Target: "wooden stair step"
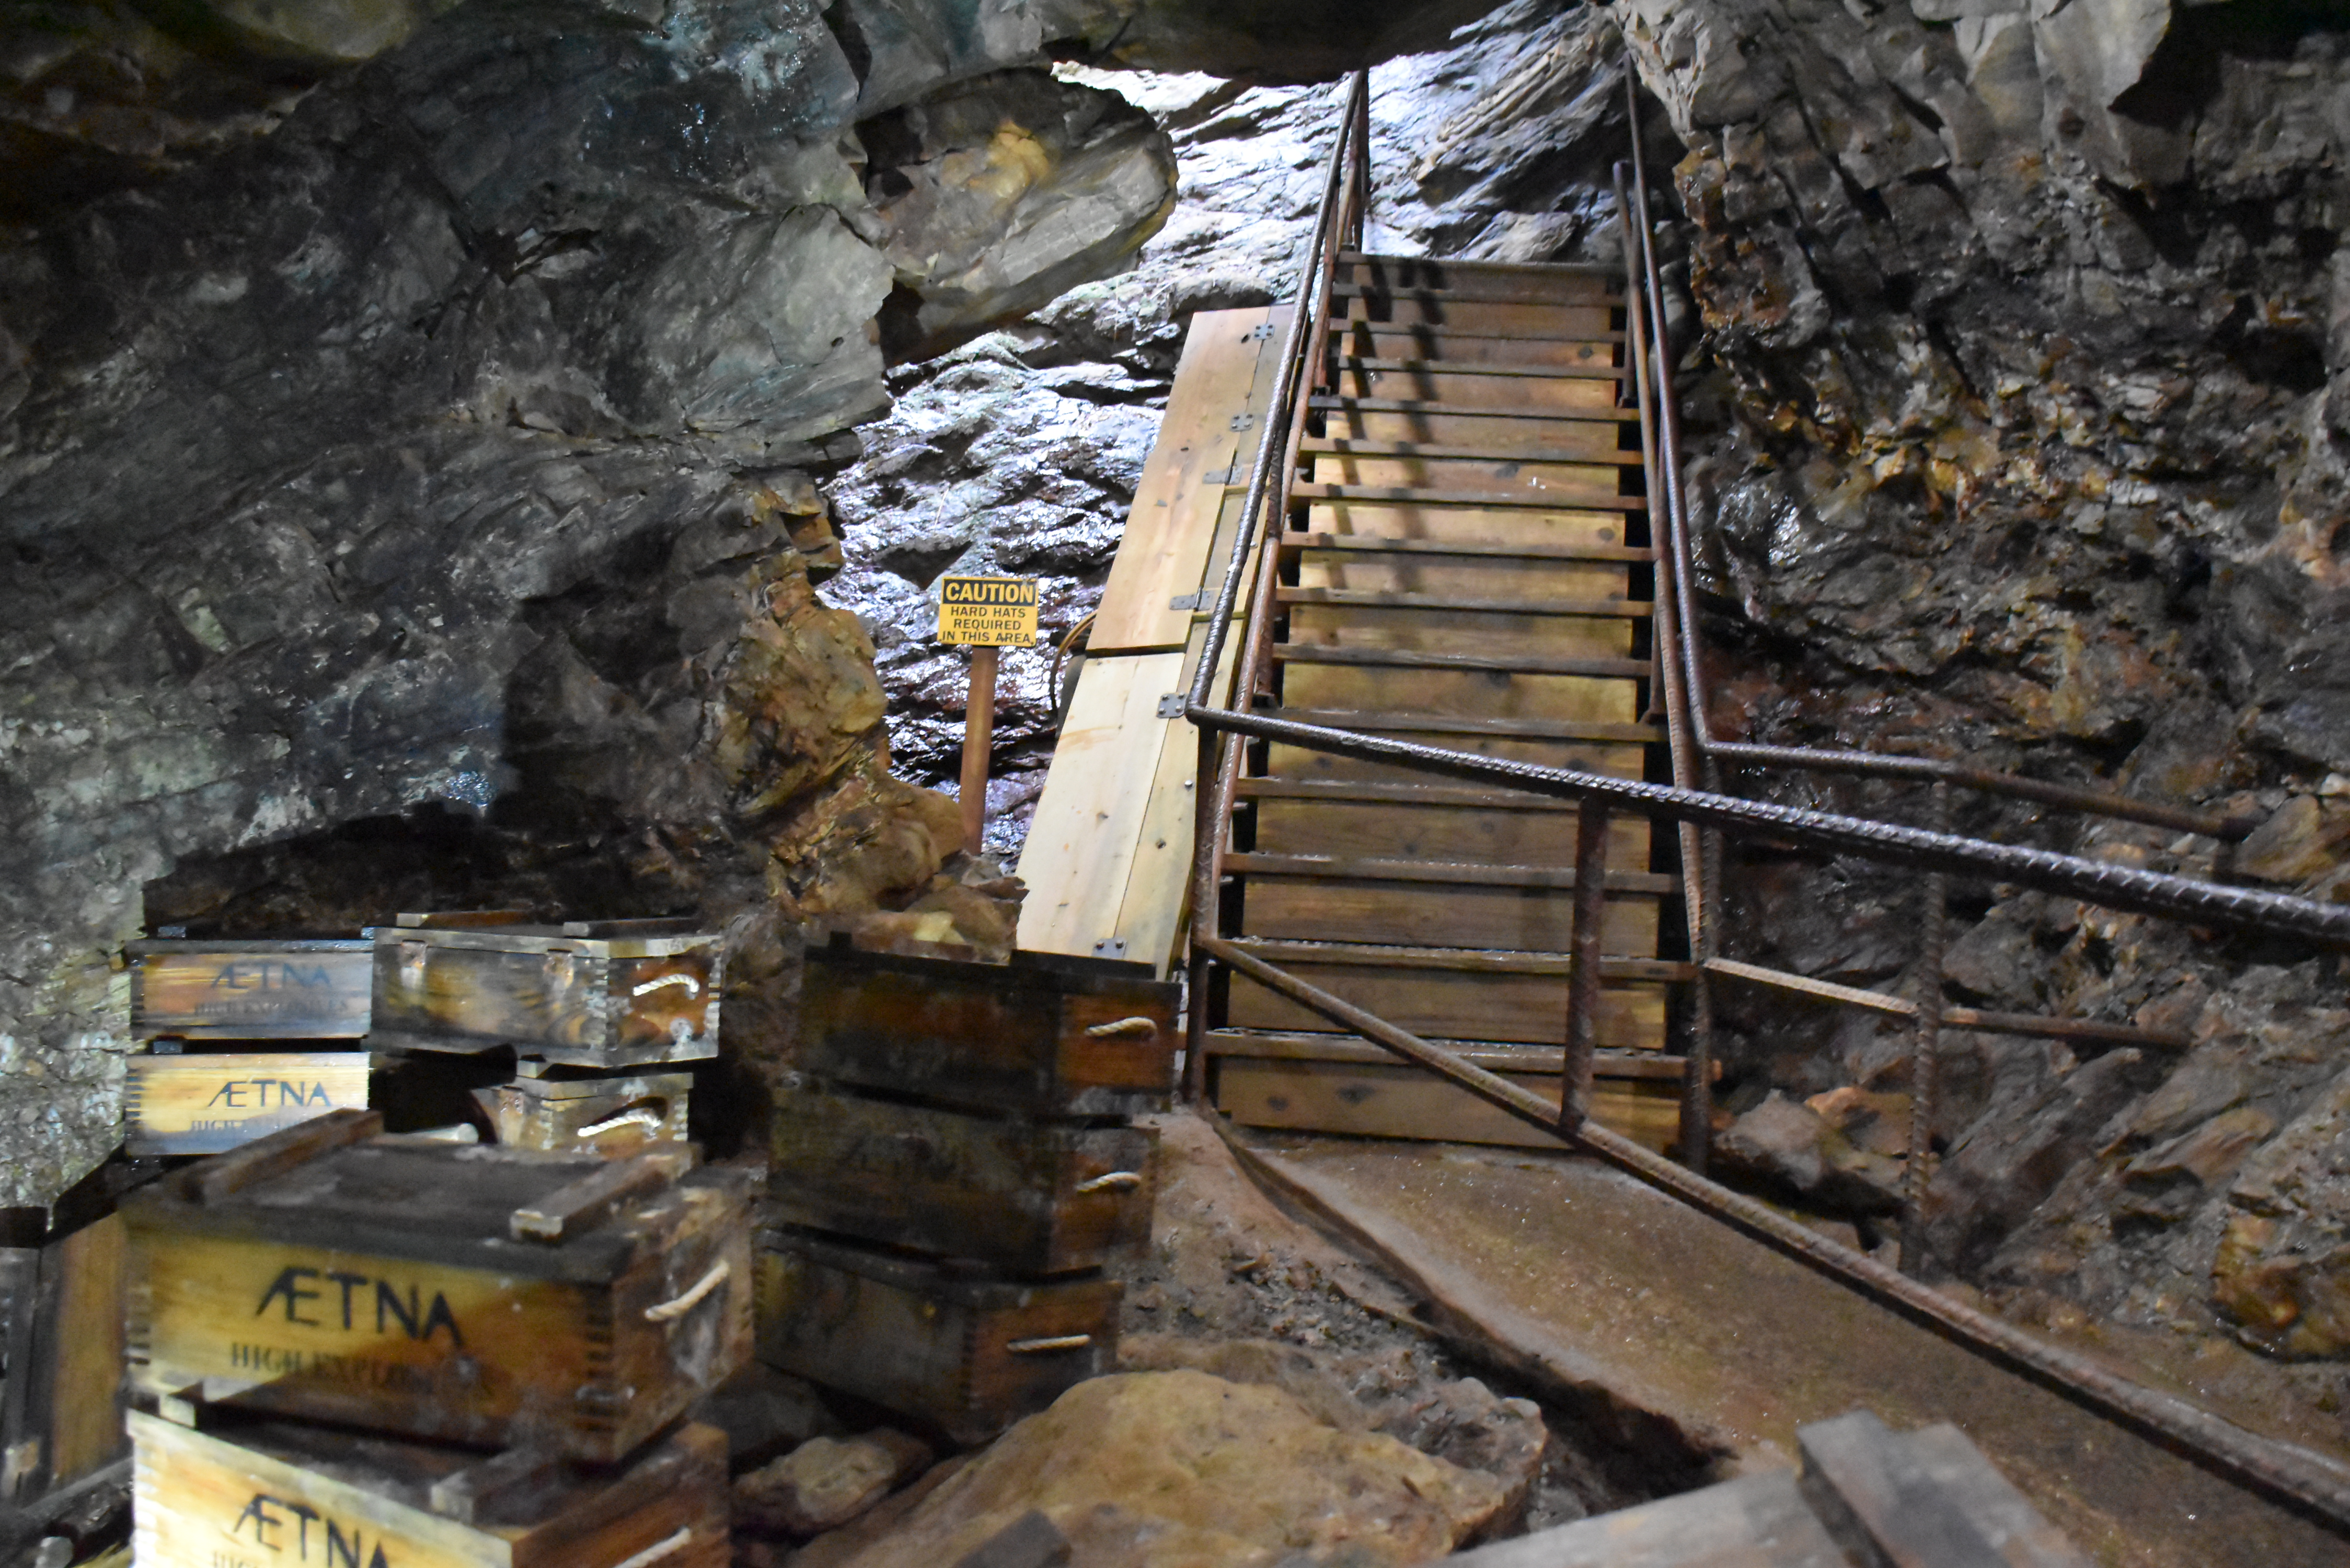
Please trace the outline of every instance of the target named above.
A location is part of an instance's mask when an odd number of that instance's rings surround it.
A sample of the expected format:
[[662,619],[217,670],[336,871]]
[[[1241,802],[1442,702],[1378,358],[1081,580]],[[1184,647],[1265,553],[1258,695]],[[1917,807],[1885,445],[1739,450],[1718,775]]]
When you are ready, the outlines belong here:
[[[1503,887],[1557,890],[1574,888],[1576,878],[1573,868],[1285,856],[1240,852],[1225,855],[1222,865],[1228,874],[1328,880],[1407,882],[1457,887]],[[1644,871],[1608,870],[1605,886],[1612,894],[1668,895],[1679,890],[1678,877]]]
[[1504,492],[1426,490],[1410,488],[1304,483],[1293,486],[1289,497],[1294,503],[1346,502],[1475,508],[1486,507],[1563,511],[1648,512],[1649,499],[1641,495],[1571,494],[1532,493],[1522,495]]
[[1633,680],[1648,679],[1655,672],[1648,659],[1615,658],[1565,658],[1539,655],[1424,652],[1417,650],[1275,643],[1269,652],[1277,663],[1398,667],[1426,670],[1465,670]]
[[[1211,1056],[1410,1065],[1406,1059],[1361,1036],[1346,1033],[1217,1029],[1207,1032],[1206,1051]],[[1431,1039],[1479,1066],[1500,1072],[1557,1073],[1562,1069],[1561,1047],[1464,1039]],[[1658,1051],[1604,1046],[1594,1054],[1596,1076],[1679,1080],[1686,1070],[1686,1057]]]
[[1243,776],[1236,781],[1237,794],[1243,799],[1316,801],[1345,804],[1372,804],[1571,815],[1576,811],[1576,803],[1544,796],[1465,785],[1391,784],[1376,781],[1325,781]]
[[1611,465],[1638,468],[1646,462],[1642,452],[1610,446],[1577,451],[1561,449],[1504,452],[1487,448],[1401,441],[1379,441],[1326,436],[1305,436],[1298,447],[1302,454],[1461,461],[1528,464]]
[[1398,286],[1359,281],[1335,285],[1332,298],[1382,303],[1402,301],[1443,305],[1451,303],[1570,307],[1585,306],[1626,307],[1626,296],[1619,293],[1559,294],[1532,292],[1490,283],[1468,283],[1449,286]]
[[1344,250],[1337,254],[1336,264],[1341,266],[1430,267],[1483,275],[1551,276],[1565,278],[1596,278],[1620,282],[1627,275],[1619,264],[1553,262],[1541,263],[1390,254]]
[[[1564,951],[1513,950],[1474,950],[1394,944],[1373,944],[1243,937],[1232,938],[1233,945],[1271,964],[1284,968],[1301,964],[1347,966],[1383,970],[1432,970],[1488,976],[1512,974],[1566,976],[1570,971],[1571,957]],[[1695,979],[1698,968],[1690,962],[1620,955],[1605,955],[1601,970],[1603,980],[1623,982],[1681,983]]]
[[1350,370],[1440,373],[1449,377],[1482,377],[1585,380],[1622,379],[1622,368],[1607,364],[1575,365],[1520,364],[1463,359],[1390,358],[1342,355],[1335,357],[1338,368]]
[[[1622,344],[1629,335],[1617,331],[1553,334],[1514,331],[1487,327],[1424,322],[1395,322],[1333,316],[1325,322],[1326,331],[1332,334],[1354,333],[1430,336],[1439,340],[1482,339],[1529,344],[1585,343]],[[1564,302],[1563,309],[1599,309],[1592,301]]]
[[[1326,411],[1370,411],[1459,415],[1487,419],[1541,420],[1557,421],[1607,422],[1638,425],[1641,416],[1636,408],[1560,408],[1523,405],[1493,406],[1453,403],[1440,400],[1323,394],[1309,398],[1309,409]],[[1609,373],[1621,379],[1630,372],[1619,369]]]
[[[1264,1059],[1228,1054],[1212,1058],[1215,1105],[1240,1125],[1351,1135],[1555,1149],[1564,1146],[1560,1139],[1414,1064]],[[1589,1114],[1598,1126],[1659,1152],[1669,1149],[1676,1134],[1680,1089],[1678,1080],[1612,1076],[1594,1081]],[[1561,1094],[1564,1076],[1555,1068],[1549,1073],[1512,1072],[1513,1081],[1543,1096]]]
[[1291,707],[1263,710],[1263,716],[1290,722],[1369,732],[1449,733],[1623,744],[1651,744],[1665,741],[1661,724],[1595,721],[1467,717],[1396,710],[1323,709]]
[[1649,563],[1656,559],[1656,551],[1647,546],[1596,545],[1530,546],[1513,543],[1458,542],[1403,536],[1305,531],[1284,533],[1277,545],[1284,553],[1315,550],[1375,552],[1384,554],[1457,556],[1546,561]]
[[1653,614],[1650,601],[1614,600],[1575,601],[1522,601],[1457,598],[1449,596],[1330,588],[1285,587],[1277,590],[1277,601],[1287,604],[1471,612],[1492,612],[1534,616],[1644,618]]

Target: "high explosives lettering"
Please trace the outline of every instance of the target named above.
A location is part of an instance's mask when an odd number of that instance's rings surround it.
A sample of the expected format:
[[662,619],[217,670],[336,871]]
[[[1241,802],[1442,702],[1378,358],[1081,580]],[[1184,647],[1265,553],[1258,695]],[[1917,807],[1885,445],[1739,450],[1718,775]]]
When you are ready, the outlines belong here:
[[949,576],[941,579],[937,639],[946,644],[975,646],[1027,646],[1036,642],[1039,620],[1038,582],[1028,578]]

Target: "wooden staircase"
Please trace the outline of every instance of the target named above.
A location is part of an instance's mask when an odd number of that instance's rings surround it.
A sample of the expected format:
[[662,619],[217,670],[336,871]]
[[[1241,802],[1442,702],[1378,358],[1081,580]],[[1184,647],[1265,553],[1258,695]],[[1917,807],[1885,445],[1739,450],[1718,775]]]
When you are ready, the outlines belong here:
[[[1339,255],[1328,332],[1281,550],[1279,618],[1254,701],[1280,716],[1508,758],[1637,778],[1669,777],[1649,620],[1655,576],[1619,269],[1391,258],[1349,253]],[[1231,826],[1222,929],[1248,950],[1407,1030],[1462,1046],[1471,1060],[1554,1097],[1561,1090],[1577,829],[1574,805],[1512,791],[1431,783],[1425,774],[1274,743],[1249,752]],[[1513,1144],[1543,1143],[1544,1134],[1237,973],[1208,1005],[1208,1085],[1215,1105],[1249,1125]],[[1664,906],[1680,896],[1671,837],[1619,815],[1609,822],[1595,1114],[1603,1124],[1659,1149],[1673,1139],[1683,1062],[1667,1054],[1667,984],[1690,971],[1660,950]]]

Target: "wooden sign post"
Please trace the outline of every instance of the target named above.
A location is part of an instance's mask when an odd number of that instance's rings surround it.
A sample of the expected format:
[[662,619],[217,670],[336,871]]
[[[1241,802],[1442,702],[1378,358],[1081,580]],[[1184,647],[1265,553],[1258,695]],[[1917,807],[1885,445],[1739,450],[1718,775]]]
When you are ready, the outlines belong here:
[[977,855],[983,847],[999,655],[1001,646],[1033,646],[1038,639],[1039,604],[1037,581],[1030,578],[951,576],[941,578],[938,638],[942,643],[971,647],[971,669],[960,788],[966,853]]

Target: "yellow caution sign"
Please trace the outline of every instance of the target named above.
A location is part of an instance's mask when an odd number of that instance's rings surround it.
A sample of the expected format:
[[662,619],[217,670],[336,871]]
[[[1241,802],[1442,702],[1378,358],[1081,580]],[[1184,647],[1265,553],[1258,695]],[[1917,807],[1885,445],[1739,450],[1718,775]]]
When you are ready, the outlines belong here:
[[939,641],[952,645],[993,647],[1034,645],[1038,639],[1039,613],[1038,581],[1031,578],[950,576],[942,578],[937,634]]

